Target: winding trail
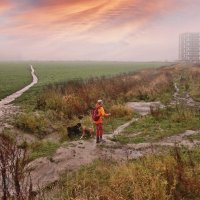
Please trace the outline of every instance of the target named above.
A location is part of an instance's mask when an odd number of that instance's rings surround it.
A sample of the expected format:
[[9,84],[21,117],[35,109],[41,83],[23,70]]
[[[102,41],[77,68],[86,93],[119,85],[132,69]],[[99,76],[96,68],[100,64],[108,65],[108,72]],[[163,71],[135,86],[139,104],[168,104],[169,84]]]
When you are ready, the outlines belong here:
[[5,127],[9,126],[6,122],[9,118],[17,112],[19,108],[18,107],[11,104],[15,99],[19,97],[25,92],[30,89],[30,88],[36,84],[37,84],[38,80],[37,76],[35,75],[35,71],[32,65],[30,65],[32,78],[32,82],[31,83],[20,90],[8,96],[0,101],[0,133],[4,128]]
[[200,109],[200,102],[195,101],[187,92],[184,92],[181,96],[180,92],[180,88],[179,90],[178,86],[176,82],[174,84],[175,92],[173,96],[173,100],[171,101],[170,105],[182,104],[193,107],[199,107]]

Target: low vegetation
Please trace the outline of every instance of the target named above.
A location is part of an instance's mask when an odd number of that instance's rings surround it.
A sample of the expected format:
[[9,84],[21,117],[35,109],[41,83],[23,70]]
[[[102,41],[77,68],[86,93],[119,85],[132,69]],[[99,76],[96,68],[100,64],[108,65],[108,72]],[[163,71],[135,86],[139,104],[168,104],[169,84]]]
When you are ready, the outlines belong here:
[[136,100],[139,101],[143,100],[145,101],[162,100],[166,93],[169,98],[164,100],[165,102],[170,100],[172,96],[173,84],[172,76],[167,72],[156,70],[145,70],[140,72],[119,75],[108,78],[109,77],[94,78],[86,80],[69,81],[61,84],[56,84],[50,85],[44,90],[42,95],[39,97],[35,106],[35,111],[19,115],[16,121],[16,126],[21,129],[36,134],[40,139],[53,132],[62,132],[62,136],[66,131],[66,127],[71,124],[75,123],[77,116],[81,115],[88,116],[91,110],[95,105],[96,100],[101,98],[105,100],[105,109],[113,114],[112,118],[106,127],[106,132],[112,132],[117,126],[133,117],[133,112],[123,106],[124,102]]
[[91,79],[87,80],[71,81],[61,84],[49,86],[43,93],[37,102],[37,109],[46,110],[53,110],[57,112],[63,112],[66,118],[71,118],[75,115],[80,114],[85,114],[88,110],[92,108],[97,99],[101,98],[106,100],[106,105],[110,106],[117,103],[123,103],[127,101],[135,100],[154,101],[152,100],[162,99],[163,93],[172,93],[173,89],[173,81],[171,75],[167,72],[165,73],[154,70],[147,71],[139,72],[136,74],[126,74],[120,75],[110,78],[99,78]]
[[191,97],[195,100],[200,101],[200,66],[193,66],[187,67],[189,66],[184,66],[179,69],[179,74],[177,82],[181,91],[182,95],[185,92],[189,93]]
[[32,79],[31,76],[29,66],[27,63],[23,63],[7,62],[0,62],[0,100],[8,95],[13,93],[22,88],[26,85],[30,83]]
[[27,113],[23,113],[18,115],[15,122],[16,123],[16,127],[17,127],[25,131],[33,133],[40,138],[42,138],[46,135],[49,134],[49,128],[51,128],[51,124],[47,117],[42,112],[34,113],[31,112]]
[[147,63],[143,62],[104,62],[89,62],[91,61],[86,62],[80,61],[57,62],[51,61],[53,62],[32,62],[33,65],[36,71],[36,75],[38,76],[39,80],[37,85],[36,85],[27,92],[15,101],[25,106],[30,105],[34,106],[38,96],[43,91],[43,87],[52,84],[57,84],[65,82],[71,80],[84,79],[84,80],[92,77],[111,76],[123,73],[133,72],[134,71],[138,71],[142,69],[153,68],[157,68],[157,67],[170,65],[173,63],[151,62]]
[[200,131],[198,134],[190,135],[192,136],[187,136],[187,139],[191,140],[189,141],[200,140]]
[[189,73],[189,78],[188,83],[185,83],[186,90],[188,88],[189,93],[195,100],[200,101],[200,67],[194,67],[196,68],[192,68],[192,69]]
[[179,150],[176,147],[174,150],[164,155],[151,155],[137,160],[119,164],[107,160],[103,161],[97,161],[89,166],[83,167],[76,172],[62,176],[61,180],[56,185],[49,187],[48,191],[44,192],[44,198],[40,199],[51,200],[72,199],[76,200],[80,199],[83,200],[90,199],[97,200],[101,199],[108,200],[119,199],[128,200],[135,199],[139,200],[152,199],[156,200],[163,199],[161,200],[184,199],[192,199],[196,200],[199,199],[200,193],[200,170],[199,166],[200,162],[200,151],[198,148],[191,151]]
[[115,136],[113,139],[114,141],[118,141],[123,144],[132,143],[152,142],[160,140],[168,136],[171,136],[177,134],[182,133],[186,130],[192,130],[200,128],[200,113],[196,110],[189,107],[179,105],[179,106],[172,107],[168,107],[165,109],[160,109],[151,113],[151,114],[140,119],[136,122],[133,123],[128,127],[124,130],[124,132],[119,135]]
[[60,144],[52,141],[39,141],[41,142],[36,142],[30,145],[29,147],[30,151],[29,158],[28,157],[29,161],[29,162],[38,158],[43,157],[48,157],[50,159],[53,154],[55,153],[58,148],[59,146],[60,148]]

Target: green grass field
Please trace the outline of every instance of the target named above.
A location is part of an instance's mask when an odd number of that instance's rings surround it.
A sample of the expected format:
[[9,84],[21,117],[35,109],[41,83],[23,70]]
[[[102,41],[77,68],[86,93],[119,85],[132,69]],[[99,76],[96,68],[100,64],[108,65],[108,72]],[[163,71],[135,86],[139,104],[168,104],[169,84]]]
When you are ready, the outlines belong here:
[[83,79],[91,77],[95,77],[113,75],[128,72],[140,70],[146,68],[151,68],[163,66],[169,64],[167,63],[145,63],[123,62],[91,62],[87,61],[89,62],[36,62],[33,64],[36,70],[37,74],[39,78],[39,85],[45,85],[50,83],[61,82],[66,81],[72,79]]
[[31,82],[32,78],[31,77],[30,71],[28,63],[24,63],[6,62],[0,62],[0,99],[1,99],[18,90],[22,88],[23,88],[24,85],[26,85]]
[[32,89],[22,96],[15,102],[20,103],[25,103],[34,104],[35,98],[41,92],[45,85],[62,82],[75,79],[86,79],[91,77],[108,76],[135,71],[147,68],[152,68],[169,65],[172,63],[161,63],[159,62],[151,63],[121,62],[88,62],[90,61],[80,62],[71,61],[65,62],[51,62],[34,62],[33,65],[36,71],[37,77],[38,75],[39,80],[38,84],[33,87]]
[[[172,63],[152,62],[149,63],[145,62],[91,62],[90,61],[80,62],[71,61],[65,62],[30,62],[34,67],[36,71],[36,75],[38,76],[39,80],[38,84],[36,85],[23,95],[15,102],[20,103],[28,103],[34,102],[37,96],[41,91],[44,86],[49,84],[63,82],[74,79],[86,79],[92,77],[107,76],[130,72],[139,70],[147,68],[154,68],[169,65]],[[0,63],[0,99],[12,93],[18,89],[30,82],[30,71],[28,70],[29,66],[28,62],[15,63],[9,62]]]

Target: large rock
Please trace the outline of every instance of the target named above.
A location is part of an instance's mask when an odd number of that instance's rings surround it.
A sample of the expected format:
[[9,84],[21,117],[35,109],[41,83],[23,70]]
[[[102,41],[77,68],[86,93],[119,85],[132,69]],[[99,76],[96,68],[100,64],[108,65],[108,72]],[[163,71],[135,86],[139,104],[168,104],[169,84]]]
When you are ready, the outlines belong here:
[[136,112],[143,116],[149,114],[151,110],[152,107],[154,109],[159,108],[163,108],[164,106],[159,102],[128,102],[130,103],[125,104]]

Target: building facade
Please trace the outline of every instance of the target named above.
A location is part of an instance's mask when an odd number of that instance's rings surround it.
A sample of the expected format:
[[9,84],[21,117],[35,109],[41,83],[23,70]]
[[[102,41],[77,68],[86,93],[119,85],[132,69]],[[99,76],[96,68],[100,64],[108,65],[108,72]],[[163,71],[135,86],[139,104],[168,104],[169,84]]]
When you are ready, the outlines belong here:
[[179,39],[179,59],[181,62],[190,63],[200,63],[200,33],[182,33],[184,34],[180,34]]

